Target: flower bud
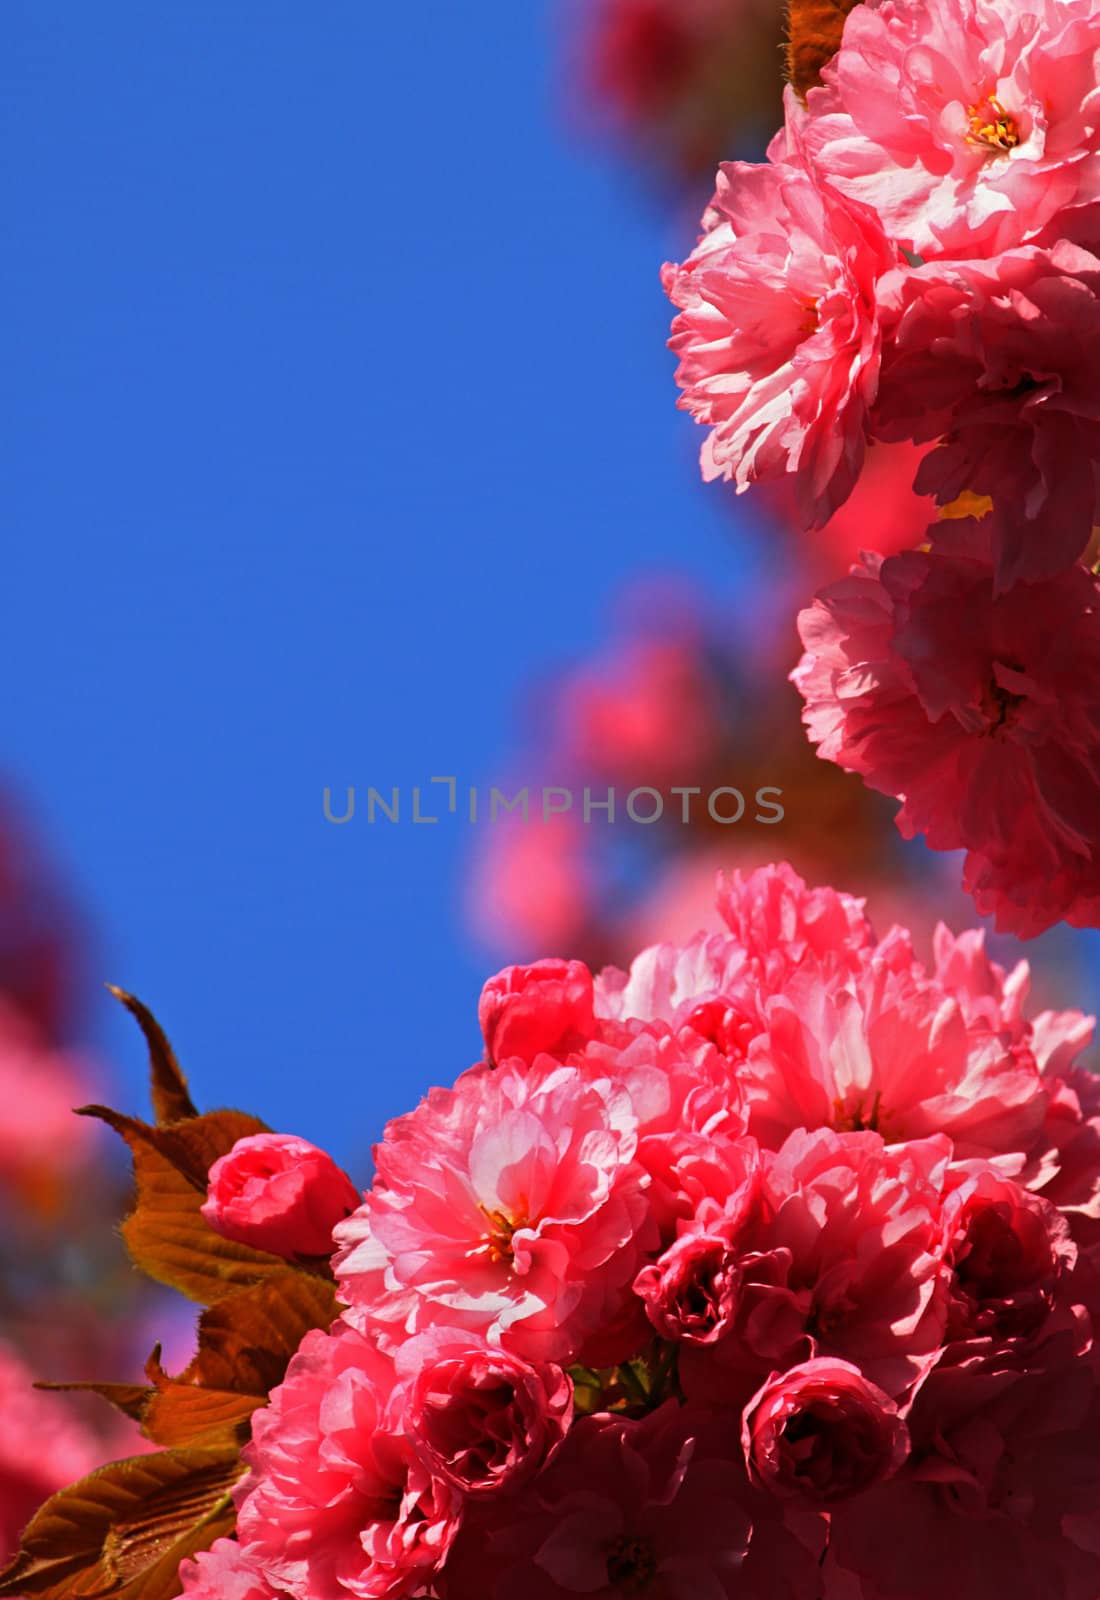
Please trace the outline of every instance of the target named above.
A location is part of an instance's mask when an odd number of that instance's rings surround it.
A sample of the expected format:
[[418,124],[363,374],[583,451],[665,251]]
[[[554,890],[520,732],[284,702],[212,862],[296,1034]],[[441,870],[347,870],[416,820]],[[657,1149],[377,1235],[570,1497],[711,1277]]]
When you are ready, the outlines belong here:
[[244,1137],[210,1169],[207,1200],[201,1213],[213,1231],[236,1242],[286,1258],[330,1256],[333,1249],[332,1232],[336,1225],[360,1206],[361,1196],[352,1181],[327,1154],[301,1138],[279,1134],[262,1134]]
[[479,1020],[485,1040],[487,1059],[493,1063],[516,1057],[530,1063],[540,1052],[561,1057],[591,1039],[595,1031],[593,984],[591,973],[582,962],[548,959],[530,965],[508,967],[485,983],[479,1005]]

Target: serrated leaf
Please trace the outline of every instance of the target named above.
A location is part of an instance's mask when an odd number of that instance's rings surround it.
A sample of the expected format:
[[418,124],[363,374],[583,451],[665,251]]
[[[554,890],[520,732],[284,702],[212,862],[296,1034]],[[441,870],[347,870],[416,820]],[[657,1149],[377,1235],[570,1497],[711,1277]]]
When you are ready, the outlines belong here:
[[109,992],[128,1010],[138,1023],[148,1046],[151,1077],[151,1096],[157,1124],[166,1124],[194,1117],[198,1114],[191,1099],[186,1078],[179,1066],[170,1042],[154,1016],[140,1000],[116,986],[108,985]]
[[285,1260],[227,1240],[210,1229],[201,1215],[209,1166],[242,1137],[263,1130],[263,1123],[238,1111],[214,1112],[168,1128],[157,1128],[102,1107],[88,1107],[82,1113],[96,1117],[113,1127],[128,1144],[133,1158],[137,1197],[134,1209],[120,1229],[135,1264],[152,1277],[204,1305],[211,1305],[229,1295],[288,1270]]
[[790,0],[787,54],[788,79],[800,97],[804,99],[809,90],[821,83],[821,70],[839,48],[846,18],[858,0]]
[[185,1383],[169,1382],[150,1395],[145,1406],[142,1432],[153,1442],[167,1448],[240,1449],[248,1440],[250,1419],[253,1412],[267,1402],[264,1397],[206,1389]]
[[307,1333],[314,1328],[328,1329],[335,1319],[337,1308],[333,1284],[285,1267],[280,1277],[222,1300],[200,1318],[198,1354],[179,1378],[168,1377],[160,1367],[157,1351],[146,1368],[153,1389],[143,1410],[143,1431],[151,1440],[165,1446],[240,1446],[248,1439],[250,1417],[285,1376],[287,1365]]
[[122,1600],[170,1600],[179,1593],[178,1565],[182,1559],[231,1531],[236,1520],[229,1493],[245,1469],[235,1451],[178,1450],[133,1459],[105,1467],[47,1501],[24,1532],[20,1552],[0,1578],[0,1597],[33,1596],[45,1600],[76,1600],[96,1596]]
[[133,1420],[140,1422],[143,1418],[146,1405],[153,1391],[150,1387],[117,1383],[84,1381],[80,1382],[37,1382],[35,1388],[49,1392],[72,1392],[93,1394],[105,1400],[122,1413]]

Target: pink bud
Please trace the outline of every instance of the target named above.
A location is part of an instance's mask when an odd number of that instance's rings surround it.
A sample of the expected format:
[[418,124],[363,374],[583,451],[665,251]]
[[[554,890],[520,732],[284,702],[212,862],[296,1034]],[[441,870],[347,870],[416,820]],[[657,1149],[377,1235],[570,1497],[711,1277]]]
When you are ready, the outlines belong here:
[[350,1179],[324,1152],[303,1139],[284,1134],[262,1134],[244,1137],[210,1169],[207,1198],[201,1213],[211,1228],[227,1239],[286,1258],[330,1256],[333,1249],[332,1232],[336,1225],[357,1209],[362,1198]]
[[479,1018],[490,1063],[517,1057],[529,1063],[541,1052],[560,1057],[591,1039],[595,1031],[593,984],[591,973],[582,962],[548,959],[526,966],[511,966],[486,982],[479,1004]]
[[572,1382],[559,1367],[547,1363],[529,1364],[474,1335],[436,1328],[407,1344],[398,1359],[398,1369],[413,1372],[406,1394],[405,1425],[428,1469],[469,1496],[513,1489],[534,1475],[565,1437],[573,1416]]

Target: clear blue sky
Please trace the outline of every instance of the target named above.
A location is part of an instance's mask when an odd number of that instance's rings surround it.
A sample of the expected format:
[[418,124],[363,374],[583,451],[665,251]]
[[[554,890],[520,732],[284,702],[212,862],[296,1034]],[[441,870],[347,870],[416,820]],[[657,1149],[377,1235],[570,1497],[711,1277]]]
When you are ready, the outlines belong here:
[[[450,1080],[474,1056],[482,960],[466,947],[459,917],[460,828],[334,829],[321,818],[324,785],[412,785],[440,772],[489,782],[504,768],[513,705],[529,674],[597,640],[610,595],[629,573],[671,564],[710,581],[733,572],[728,519],[691,481],[691,427],[676,416],[658,264],[692,226],[649,205],[616,163],[562,130],[556,104],[553,0],[386,6],[363,0],[108,0],[6,0],[0,11],[4,249],[0,251],[4,709],[1,759],[54,839],[102,931],[98,968],[151,1003],[174,1036],[203,1103],[240,1102],[353,1158],[431,1082]],[[141,1051],[104,997],[93,1026],[138,1107]]]

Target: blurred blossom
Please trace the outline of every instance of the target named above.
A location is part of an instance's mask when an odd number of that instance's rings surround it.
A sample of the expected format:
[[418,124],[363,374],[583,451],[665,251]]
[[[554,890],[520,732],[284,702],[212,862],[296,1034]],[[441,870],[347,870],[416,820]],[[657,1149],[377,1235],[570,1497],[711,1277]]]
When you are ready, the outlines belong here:
[[10,798],[0,792],[0,1100],[5,1110],[0,1122],[0,1558],[13,1552],[22,1528],[47,1496],[105,1462],[147,1450],[134,1424],[95,1398],[35,1392],[34,1381],[87,1382],[111,1373],[136,1382],[154,1343],[163,1342],[169,1365],[186,1366],[193,1335],[194,1309],[164,1311],[166,1296],[133,1273],[116,1230],[131,1188],[122,1151],[99,1123],[73,1115],[75,1108],[110,1096],[104,1066],[71,1042],[79,1032],[83,971],[87,957],[81,923],[42,842]]
[[79,1002],[81,982],[81,931],[77,914],[35,831],[11,796],[0,790],[0,992],[49,1040],[68,1038]]
[[9,1001],[0,996],[0,1100],[6,1109],[0,1123],[0,1193],[46,1216],[57,1215],[72,1181],[80,1179],[81,1170],[93,1159],[99,1140],[95,1125],[73,1116],[74,1108],[95,1099],[93,1069],[75,1054],[59,1051],[45,1042],[32,1023]]
[[675,179],[698,176],[709,179],[720,158],[760,148],[781,114],[783,5],[777,0],[574,0],[563,9],[569,41],[568,92],[587,121],[599,120],[613,127],[636,160]]
[[101,1464],[100,1440],[82,1425],[64,1399],[35,1391],[33,1372],[14,1349],[0,1341],[0,1560],[14,1553],[22,1527],[43,1499]]

